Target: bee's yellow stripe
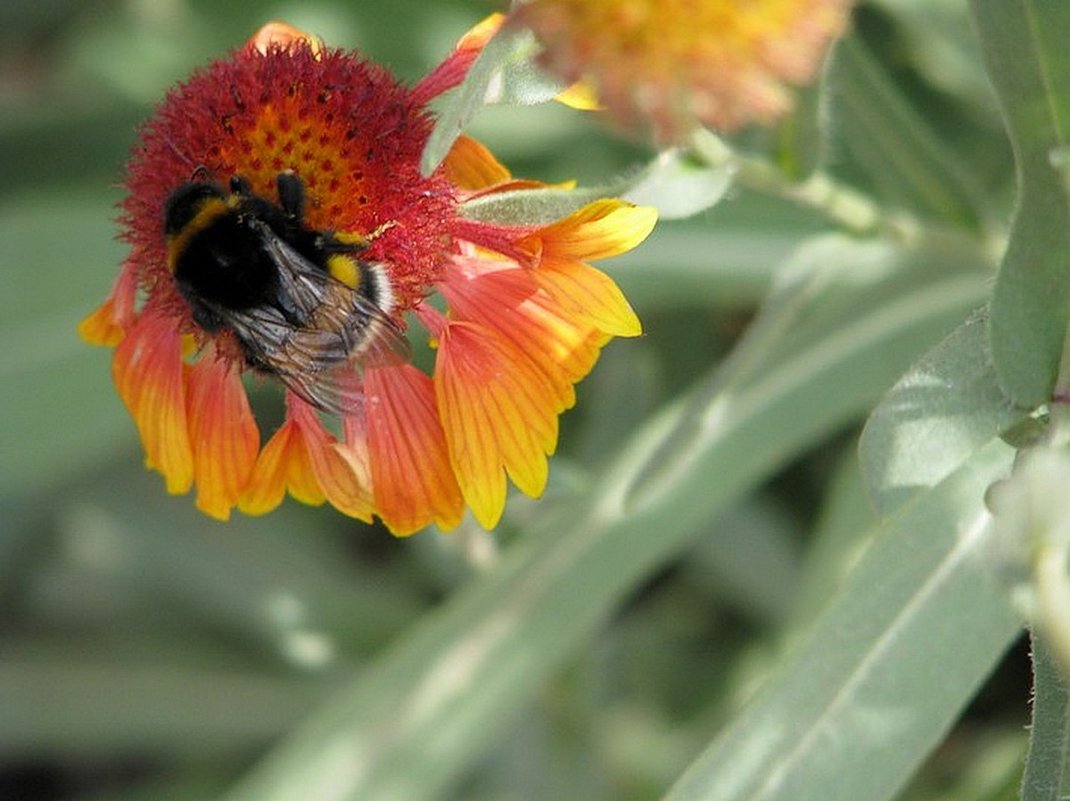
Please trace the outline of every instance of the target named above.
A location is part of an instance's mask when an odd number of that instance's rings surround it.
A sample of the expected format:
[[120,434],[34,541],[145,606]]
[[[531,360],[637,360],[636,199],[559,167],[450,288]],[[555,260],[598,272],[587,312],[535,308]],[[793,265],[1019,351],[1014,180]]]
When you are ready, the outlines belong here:
[[211,197],[202,201],[194,217],[177,233],[168,238],[167,245],[167,256],[168,266],[171,272],[175,271],[177,261],[188,246],[190,240],[213,223],[217,219],[232,208],[233,203],[227,200]]
[[339,254],[335,254],[328,257],[326,266],[330,275],[335,279],[355,291],[359,289],[361,278],[361,267],[355,259]]

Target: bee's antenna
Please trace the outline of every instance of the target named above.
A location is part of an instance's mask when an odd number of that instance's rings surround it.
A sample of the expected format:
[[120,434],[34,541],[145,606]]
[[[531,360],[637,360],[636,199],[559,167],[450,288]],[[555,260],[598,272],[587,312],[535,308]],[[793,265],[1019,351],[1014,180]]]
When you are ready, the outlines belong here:
[[298,221],[303,220],[306,200],[303,181],[291,170],[287,170],[278,174],[276,182],[278,197],[282,208],[290,217]]
[[212,173],[211,168],[204,164],[195,162],[189,156],[178,149],[178,148],[170,137],[165,137],[165,141],[174,154],[187,164],[192,167],[190,182],[204,182],[210,180]]
[[198,165],[186,154],[180,151],[169,136],[165,136],[165,141],[174,154],[184,161],[187,164],[193,166],[195,171],[203,165]]

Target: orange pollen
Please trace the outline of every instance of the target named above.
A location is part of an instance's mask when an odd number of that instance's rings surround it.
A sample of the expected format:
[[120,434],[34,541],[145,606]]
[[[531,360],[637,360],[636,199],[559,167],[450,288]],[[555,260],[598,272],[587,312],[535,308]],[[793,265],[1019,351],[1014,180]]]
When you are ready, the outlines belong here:
[[313,114],[304,99],[291,98],[278,103],[265,103],[247,130],[240,132],[231,140],[240,144],[235,149],[221,149],[222,161],[235,165],[233,172],[247,178],[256,193],[274,198],[277,177],[282,171],[293,171],[301,178],[307,191],[307,222],[313,228],[338,230],[354,202],[365,205],[371,193],[362,169],[354,164],[356,153],[344,130],[340,130],[331,114]]

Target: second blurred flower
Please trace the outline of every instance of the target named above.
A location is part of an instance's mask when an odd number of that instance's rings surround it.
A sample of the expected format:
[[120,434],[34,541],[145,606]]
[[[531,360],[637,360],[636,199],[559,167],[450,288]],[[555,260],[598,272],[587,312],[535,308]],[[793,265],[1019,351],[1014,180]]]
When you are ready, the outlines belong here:
[[698,124],[728,133],[751,123],[769,124],[792,108],[790,84],[804,84],[813,78],[829,43],[846,29],[851,0],[530,0],[518,9],[515,16],[534,31],[543,47],[542,64],[564,80],[588,82],[610,115],[624,128],[648,130],[661,143],[680,141]]

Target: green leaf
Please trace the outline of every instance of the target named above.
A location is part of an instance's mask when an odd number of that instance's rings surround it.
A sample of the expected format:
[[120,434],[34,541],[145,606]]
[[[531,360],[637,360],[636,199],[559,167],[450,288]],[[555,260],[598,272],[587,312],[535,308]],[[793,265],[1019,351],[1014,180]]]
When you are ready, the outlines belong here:
[[976,313],[907,372],[885,396],[868,421],[860,443],[860,456],[870,494],[881,514],[888,515],[921,489],[932,487],[952,473],[977,450],[1025,416],[1001,392],[988,350],[987,315],[983,310]]
[[696,583],[706,584],[725,603],[734,607],[738,613],[751,619],[775,625],[787,619],[794,606],[799,584],[799,543],[803,534],[798,523],[786,510],[760,494],[726,513],[719,526],[718,536],[700,542],[692,551],[684,568]]
[[777,268],[809,234],[804,231],[792,231],[782,224],[772,223],[768,229],[754,225],[723,223],[715,228],[686,227],[679,225],[658,225],[641,247],[600,264],[600,268],[608,271],[640,313],[660,309],[679,309],[693,306],[710,307],[751,307],[759,304],[770,288]]
[[803,563],[799,590],[792,603],[793,631],[809,626],[830,600],[837,595],[856,560],[859,551],[872,536],[878,521],[866,490],[855,448],[847,447],[833,476],[826,486],[825,498]]
[[1020,191],[1008,245],[992,296],[990,330],[993,361],[1005,393],[1022,406],[1037,406],[1052,395],[1070,317],[1070,201],[1060,175],[1052,166],[1051,155],[1070,141],[1070,50],[1065,45],[1065,32],[1070,29],[1070,4],[1051,0],[972,0],[971,7],[980,36],[987,70],[996,91],[1014,151]]
[[421,166],[424,175],[430,174],[443,160],[457,138],[481,107],[489,103],[506,102],[536,103],[551,99],[557,91],[541,72],[532,66],[531,59],[540,48],[533,34],[526,29],[515,26],[505,25],[493,36],[473,63],[461,85],[447,97],[445,106],[440,109],[436,123],[423,152]]
[[838,596],[757,697],[715,740],[666,795],[664,801],[884,801],[893,797],[945,733],[1022,628],[1001,585],[989,572],[983,557],[993,538],[982,498],[987,487],[1009,469],[1013,450],[995,440],[944,482],[925,493],[901,515],[887,523],[860,558]]
[[987,110],[991,100],[991,88],[986,79],[977,39],[970,21],[968,7],[959,0],[877,0],[877,4],[897,23],[907,54],[906,61],[920,72],[930,84],[959,99],[964,99]]
[[616,196],[620,188],[615,185],[578,188],[562,188],[550,187],[541,189],[504,191],[477,197],[464,203],[461,207],[462,214],[469,219],[506,226],[513,225],[536,225],[547,224],[573,213],[589,203],[599,199]]
[[681,219],[695,215],[712,207],[722,200],[731,185],[732,173],[728,166],[712,167],[691,159],[685,154],[673,150],[660,155],[641,173],[633,178],[630,185],[619,193],[623,198],[639,205],[651,205],[657,207],[660,219]]
[[517,57],[503,64],[501,81],[494,85],[494,90],[487,97],[485,102],[509,106],[542,104],[551,101],[566,88],[565,84],[541,69],[533,58],[539,48],[533,36],[528,32],[520,35],[518,44],[514,47]]
[[837,43],[827,75],[830,100],[828,113],[831,139],[842,144],[851,154],[880,194],[906,210],[976,230],[989,215],[986,198],[973,176],[936,135],[926,122],[907,102],[900,90],[857,37],[849,36]]
[[[106,476],[92,491],[67,493],[68,505],[58,523],[58,534],[97,569],[89,571],[90,579],[136,598],[167,599],[170,606],[183,611],[237,641],[254,644],[261,654],[272,654],[278,662],[309,670],[327,668],[353,651],[373,651],[420,614],[417,599],[394,592],[382,569],[364,575],[361,566],[338,569],[346,561],[338,543],[316,541],[316,518],[310,518],[307,510],[292,505],[279,510],[268,521],[236,515],[224,525],[202,516],[187,497],[173,498],[164,494],[159,477],[138,466]],[[145,526],[145,520],[161,521],[161,525]]]
[[1070,791],[1070,688],[1058,662],[1053,657],[1043,640],[1034,634],[1032,642],[1033,669],[1034,673],[1032,724],[1030,728],[1030,744],[1021,787],[1021,801],[1061,801]]
[[986,287],[972,254],[901,250],[889,244],[823,236],[802,249],[737,355],[686,398],[673,404],[644,425],[574,504],[565,504],[507,551],[496,566],[453,598],[327,704],[227,796],[228,801],[280,801],[300,796],[325,801],[441,798],[445,787],[477,759],[553,670],[585,641],[624,596],[701,534],[708,534],[710,521],[747,490],[824,435],[860,414],[910,361],[978,303]]
[[114,237],[113,212],[105,197],[88,200],[45,194],[0,208],[0,233],[7,269],[0,270],[0,338],[5,345],[0,354],[0,453],[0,496],[46,490],[118,452],[134,446],[137,437],[111,382],[108,350],[87,346],[76,334],[77,323],[103,301],[121,259],[121,250]]
[[160,642],[129,637],[118,642],[78,642],[77,658],[72,658],[69,641],[62,644],[47,640],[5,640],[5,658],[0,663],[0,702],[5,712],[0,718],[0,735],[9,759],[15,754],[91,759],[123,752],[159,755],[178,753],[217,757],[220,750],[239,752],[282,733],[324,697],[325,686],[309,679],[193,660],[181,646],[161,647]]
[[561,218],[598,199],[612,197],[620,197],[638,205],[657,206],[661,219],[677,219],[694,215],[713,206],[723,198],[731,183],[731,170],[726,166],[713,167],[702,165],[681,151],[672,150],[661,154],[642,170],[601,186],[563,189],[555,188],[515,190],[488,194],[464,203],[461,209],[466,218],[503,225],[528,225],[545,224]]

